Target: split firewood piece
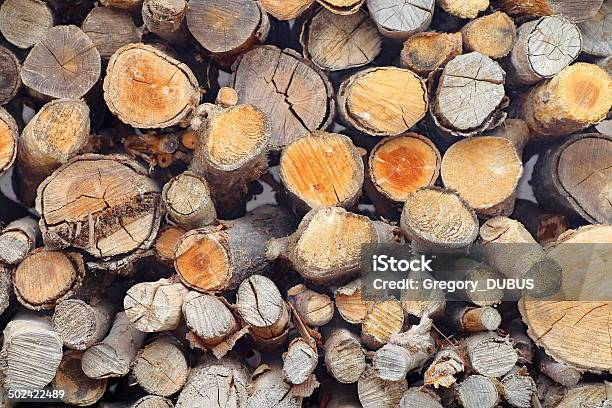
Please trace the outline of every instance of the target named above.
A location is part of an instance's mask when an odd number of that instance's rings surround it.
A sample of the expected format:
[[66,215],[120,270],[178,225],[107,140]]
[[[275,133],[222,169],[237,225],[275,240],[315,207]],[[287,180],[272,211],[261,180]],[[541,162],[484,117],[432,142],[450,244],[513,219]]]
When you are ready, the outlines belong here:
[[425,31],[429,26],[431,22],[435,5],[435,0],[419,0],[414,2],[408,3],[401,0],[367,0],[367,6],[371,16],[378,27],[379,31],[386,37],[398,40],[405,40],[414,33]]
[[364,180],[364,168],[362,159],[357,149],[349,137],[340,134],[318,131],[305,135],[289,143],[282,151],[279,170],[280,178],[298,210],[304,211],[325,206],[338,206],[350,208],[355,204],[360,196]]
[[533,364],[536,352],[536,348],[533,342],[528,336],[526,332],[525,326],[520,318],[516,318],[505,324],[504,325],[503,329],[507,332],[511,339],[514,347],[517,351],[518,357],[518,364]]
[[392,381],[398,381],[406,377],[407,373],[415,369],[420,369],[428,359],[432,356],[436,349],[435,341],[431,335],[432,323],[431,319],[424,317],[419,324],[412,327],[406,332],[395,334],[390,337],[390,341],[381,348],[377,350],[373,358],[372,364],[381,379]]
[[400,63],[401,67],[409,69],[424,77],[428,76],[431,72],[443,66],[449,61],[458,55],[462,54],[463,47],[461,33],[422,32],[411,36],[404,42],[400,57]]
[[224,407],[245,407],[247,400],[247,385],[249,381],[250,374],[246,366],[237,360],[228,357],[218,360],[208,357],[191,370],[186,383],[178,397],[176,408],[185,408],[213,406]]
[[362,324],[361,339],[365,346],[373,349],[377,349],[389,342],[391,336],[400,332],[404,323],[404,312],[401,304],[398,300],[392,299],[380,301],[374,303],[369,310]]
[[313,5],[315,1],[313,0],[261,0],[260,3],[264,10],[275,18],[282,21],[295,19],[301,15]]
[[180,323],[182,315],[181,308],[183,303],[183,299],[189,290],[181,283],[168,279],[161,279],[155,282],[145,282],[139,283],[131,287],[127,292],[123,302],[125,314],[132,326],[142,332],[159,332],[176,329]]
[[601,7],[595,16],[583,22],[578,25],[582,34],[583,40],[582,51],[594,56],[605,57],[612,55],[612,45],[609,39],[610,32],[612,31],[612,2],[604,1]]
[[228,306],[227,303],[213,295],[199,293],[191,290],[184,298],[182,309],[186,325],[197,337],[198,343],[202,343],[206,346],[211,347],[218,345],[234,333],[240,329],[240,324]]
[[[442,180],[446,188],[456,191],[475,211],[481,218],[488,218],[500,215],[509,216],[513,211],[519,181],[523,174],[523,166],[521,157],[510,140],[502,137],[482,136],[484,137],[467,138],[455,143],[446,151],[442,160],[441,171]],[[468,175],[478,174],[478,181]]]
[[313,373],[317,366],[318,360],[318,354],[316,348],[301,337],[297,337],[289,343],[288,349],[283,355],[283,378],[291,384],[301,384],[308,380],[309,376]]
[[148,395],[139,399],[129,406],[128,408],[174,408],[174,405],[171,400],[160,396],[152,395]]
[[604,0],[545,0],[536,2],[529,0],[501,0],[496,2],[496,6],[499,7],[510,15],[525,16],[540,16],[561,15],[569,19],[574,22],[579,22],[584,21],[595,16],[602,4]]
[[368,173],[375,188],[385,197],[394,202],[405,202],[409,194],[423,187],[432,186],[438,178],[441,158],[438,149],[428,138],[413,132],[409,132],[398,136],[386,138],[377,143],[371,151],[368,162]]
[[52,10],[44,1],[38,0],[6,0],[0,8],[0,31],[7,41],[20,48],[26,49],[32,47],[43,39],[54,24],[54,16]]
[[[612,176],[612,169],[610,165],[610,158],[612,154],[612,136],[594,133],[573,136],[541,154],[534,170],[534,191],[539,203],[548,208],[563,212],[569,216],[575,217],[579,216],[592,223],[612,224],[612,206],[610,202],[608,182]],[[589,166],[577,166],[576,163],[589,163]]]
[[497,385],[494,379],[481,375],[471,375],[459,384],[457,389],[458,399],[462,407],[467,408],[495,408],[501,402]]
[[447,306],[447,314],[449,318],[450,324],[454,331],[463,332],[469,332],[492,331],[497,330],[501,323],[501,317],[497,309],[489,306],[479,307],[473,307],[461,302],[450,302]]
[[20,312],[7,324],[3,332],[4,341],[1,353],[4,367],[3,368],[4,382],[7,389],[39,389],[47,385],[53,378],[62,358],[62,343],[57,334],[53,331],[48,318],[44,316],[35,315],[29,312]]
[[89,406],[94,404],[102,397],[106,390],[107,386],[107,379],[93,379],[86,376],[81,367],[82,351],[69,350],[64,353],[61,362],[53,379],[52,384],[54,389],[65,391],[60,400],[68,404],[79,406]]
[[559,362],[565,363],[581,371],[587,370],[596,372],[608,370],[612,363],[612,358],[609,353],[609,342],[607,330],[610,320],[609,286],[603,285],[610,268],[605,262],[612,254],[609,244],[612,243],[612,225],[589,225],[565,233],[547,249],[547,256],[564,270],[563,277],[557,279],[561,284],[559,295],[546,300],[540,300],[525,298],[518,303],[523,320],[528,325],[528,334],[550,357]]
[[450,388],[456,381],[456,375],[464,372],[466,363],[462,357],[454,347],[451,346],[444,348],[437,353],[433,361],[424,374],[424,385],[433,385],[435,389],[441,387]]
[[341,317],[350,324],[362,324],[371,306],[373,305],[374,301],[364,299],[362,296],[361,287],[362,283],[361,279],[357,279],[335,290],[334,296],[336,307]]
[[143,0],[101,0],[101,5],[103,6],[112,7],[120,9],[130,10],[134,10],[138,9],[142,6]]
[[538,364],[537,366],[541,372],[545,374],[557,383],[566,386],[573,386],[577,385],[581,377],[580,371],[573,367],[567,364],[558,362],[553,359],[541,351],[538,354]]
[[131,43],[137,43],[141,41],[142,35],[141,31],[137,28],[129,12],[111,7],[94,7],[85,18],[81,26],[83,31],[92,41],[102,58],[107,59],[111,57],[119,48]]
[[275,46],[266,45],[252,50],[243,55],[235,68],[233,85],[242,103],[255,105],[268,115],[272,125],[271,150],[279,150],[290,142],[308,132],[328,128],[334,116],[333,88],[327,76],[311,62],[290,49],[281,50]]
[[517,362],[518,356],[509,339],[498,336],[495,332],[483,332],[471,336],[465,339],[465,346],[471,366],[478,374],[489,377],[500,377],[509,372]]
[[591,384],[585,383],[575,387],[569,388],[563,398],[557,403],[556,408],[570,408],[579,407],[580,405],[588,407],[599,407],[608,408],[604,403],[608,400],[609,402],[609,395],[604,384],[598,383],[593,383]]
[[9,307],[14,297],[12,286],[11,277],[11,270],[8,265],[0,263],[0,315],[2,315]]
[[356,382],[360,378],[366,367],[366,357],[359,338],[352,332],[344,328],[338,328],[336,329],[331,329],[330,334],[326,339],[324,345],[324,359],[327,370],[331,376],[341,383],[347,384]]
[[471,136],[498,126],[506,114],[500,111],[508,103],[504,88],[505,74],[499,64],[483,54],[472,52],[454,58],[446,64],[437,83],[433,102],[430,106],[430,111],[436,125],[445,133],[455,136]]
[[146,334],[134,328],[124,312],[120,312],[116,316],[109,333],[101,342],[88,348],[82,355],[82,367],[83,371],[88,377],[101,379],[102,378],[121,377],[128,373],[134,361],[139,350],[142,346],[145,340]]
[[39,94],[53,98],[79,98],[86,94],[96,83],[99,79],[101,71],[101,60],[100,55],[92,41],[80,28],[71,25],[53,27],[47,31],[45,35],[32,49],[26,58],[21,71],[21,77],[23,84]]
[[376,372],[372,367],[368,366],[358,382],[357,387],[359,399],[364,408],[395,408],[399,406],[400,401],[409,387],[405,378],[399,381],[390,381],[384,380],[378,377]]
[[276,407],[291,408],[298,408],[302,407],[302,397],[294,394],[292,390],[292,386],[283,380],[283,374],[281,366],[275,363],[269,366],[265,364],[260,365],[254,372],[250,383],[247,389],[249,395],[245,407],[248,408],[272,408]]
[[264,112],[253,105],[240,105],[224,108],[209,104],[204,104],[196,108],[190,125],[200,136],[189,167],[190,170],[205,177],[210,185],[214,202],[222,217],[229,217],[235,212],[240,212],[241,204],[247,192],[249,183],[258,178],[268,167],[268,155],[271,132],[271,121]]
[[140,128],[161,128],[171,126],[183,121],[200,100],[200,93],[197,80],[188,66],[173,58],[151,45],[137,43],[127,45],[117,50],[110,59],[104,81],[104,98],[111,112],[125,123]]
[[457,194],[450,190],[446,190],[436,187],[429,187],[418,190],[407,197],[401,216],[400,224],[403,234],[411,241],[413,248],[425,250],[452,251],[459,251],[464,250],[472,244],[478,235],[478,221],[473,209]]
[[173,265],[174,261],[174,256],[176,247],[181,238],[187,231],[180,227],[168,224],[160,229],[154,244],[153,246],[153,250],[157,259],[162,263],[166,265]]
[[496,12],[468,22],[461,30],[464,46],[468,52],[475,51],[494,59],[498,59],[507,56],[512,50],[516,40],[516,28],[512,19],[506,14],[502,12]]
[[365,0],[315,0],[322,6],[333,13],[341,15],[350,15],[358,12],[361,7],[365,2]]
[[0,263],[12,265],[17,265],[25,258],[27,254],[35,248],[37,240],[39,240],[40,232],[38,226],[38,221],[30,216],[18,219],[10,223],[0,231]]
[[53,329],[60,337],[64,345],[68,348],[76,350],[84,350],[97,343],[103,340],[110,328],[115,315],[117,305],[109,299],[105,299],[97,304],[88,304],[79,299],[69,299],[58,303],[55,309],[52,320]]
[[489,0],[436,0],[437,4],[448,13],[454,16],[464,19],[473,19],[477,17],[479,13],[485,10],[489,7]]
[[289,211],[281,207],[266,205],[254,210],[243,217],[229,221],[221,221],[221,227],[207,227],[190,231],[183,236],[176,247],[174,265],[183,283],[191,288],[201,291],[218,291],[235,289],[249,275],[267,273],[272,262],[266,254],[267,242],[273,238],[287,236],[293,229],[294,223],[294,217]]
[[288,237],[272,240],[267,245],[267,257],[272,260],[279,258],[287,260],[296,271],[306,280],[318,285],[325,285],[345,281],[359,274],[360,270],[360,252],[363,244],[369,244],[391,242],[392,236],[397,229],[380,221],[375,222],[364,216],[351,213],[340,207],[323,207],[318,209],[311,210],[302,220],[296,231]]
[[276,347],[283,343],[287,335],[290,316],[289,311],[277,287],[271,279],[261,275],[252,275],[244,280],[238,289],[236,300],[236,305],[241,316],[248,325],[249,323],[251,333],[258,342],[265,348]]
[[0,176],[6,172],[13,164],[17,155],[18,149],[17,147],[18,143],[19,131],[16,123],[13,117],[4,109],[0,107]]
[[373,61],[381,51],[382,39],[376,26],[365,11],[359,11],[354,14],[347,16],[335,14],[326,9],[322,9],[303,25],[300,40],[304,50],[304,55],[324,70],[333,71],[348,69],[365,65]]
[[160,189],[154,180],[146,176],[146,170],[136,162],[124,156],[86,154],[73,158],[59,168],[39,186],[36,204],[37,211],[41,214],[40,228],[46,245],[51,248],[75,247],[86,251],[98,259],[96,264],[113,269],[123,266],[142,255],[152,244],[160,225]]
[[[270,23],[266,13],[257,2],[250,0],[197,0],[189,2],[186,18],[189,31],[204,48],[214,54],[236,56],[252,47],[255,43],[262,43],[267,37]],[[221,31],[210,27],[224,27]]]
[[82,256],[78,253],[54,251],[43,248],[39,248],[29,253],[27,257],[14,269],[12,278],[14,292],[19,302],[26,307],[33,310],[42,310],[53,309],[57,303],[75,294],[81,286],[85,273]]
[[321,294],[309,289],[302,283],[291,288],[287,291],[288,301],[294,306],[296,311],[300,317],[308,326],[315,327],[323,326],[330,322],[334,314],[334,302],[325,294]]
[[416,388],[410,388],[405,392],[400,401],[399,406],[401,408],[443,408],[438,398],[435,394],[422,389]]
[[501,380],[503,398],[510,406],[518,408],[528,408],[532,407],[532,399],[536,391],[536,384],[525,368],[513,367],[515,368]]
[[363,70],[349,77],[341,83],[337,98],[339,114],[345,124],[373,136],[390,136],[404,133],[424,117],[427,110],[427,94],[424,82],[420,77],[410,70],[393,67],[376,67]]
[[[480,235],[482,256],[486,263],[499,273],[503,279],[533,279],[534,287],[531,293],[541,296],[552,295],[558,291],[563,272],[560,266],[555,262],[547,258],[542,248],[520,222],[506,217],[495,217],[485,222],[480,229]],[[507,291],[506,294],[513,293]]]
[[170,43],[178,43],[186,41],[189,36],[185,17],[188,9],[186,0],[147,0],[143,1],[142,14],[143,21],[147,29],[159,37]]
[[597,65],[579,62],[567,67],[552,79],[545,81],[531,89],[526,95],[522,107],[521,117],[528,125],[534,136],[538,136],[548,140],[570,134],[598,123],[605,119],[612,105],[612,90],[611,79],[605,71]]
[[189,370],[187,360],[176,340],[170,337],[161,337],[144,347],[138,354],[134,362],[132,372],[138,383],[147,393],[164,397],[168,397],[178,392],[186,382]]
[[17,158],[17,173],[19,178],[18,191],[20,199],[23,203],[30,205],[34,202],[36,191],[41,182],[55,170],[70,159],[79,154],[90,144],[90,111],[86,103],[81,100],[67,99],[58,99],[45,104],[29,122],[24,129],[19,139],[19,148]]
[[21,66],[20,62],[12,51],[5,47],[0,46],[0,105],[5,105],[13,99],[19,90],[22,84],[20,76]]
[[512,81],[522,84],[533,84],[545,78],[551,78],[561,71],[577,58],[581,51],[582,45],[582,37],[579,28],[567,19],[560,16],[541,17],[539,20],[528,22],[520,26],[518,30],[518,38],[510,56],[509,74]]
[[161,198],[166,210],[166,215],[169,220],[185,228],[189,229],[207,226],[216,221],[217,215],[212,199],[208,183],[204,178],[190,171],[186,171],[173,178],[164,185]]

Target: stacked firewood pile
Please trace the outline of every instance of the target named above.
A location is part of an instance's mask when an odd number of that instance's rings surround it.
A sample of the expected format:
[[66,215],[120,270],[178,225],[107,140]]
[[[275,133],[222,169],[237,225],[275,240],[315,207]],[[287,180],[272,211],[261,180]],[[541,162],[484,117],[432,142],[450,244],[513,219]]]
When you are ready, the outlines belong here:
[[[609,290],[612,253],[606,248],[595,260],[588,248],[571,254],[554,252],[563,243],[612,243],[612,125],[608,118],[612,100],[612,0],[99,0],[4,0],[0,6],[0,323],[3,336],[0,364],[0,407],[25,404],[24,390],[45,390],[43,406],[259,408],[609,407],[612,388],[606,381],[612,369],[611,296],[585,301],[504,300],[502,289],[452,303],[441,290],[426,300],[362,297],[360,252],[364,244],[403,243],[418,251],[467,252],[476,242],[485,248],[482,261],[464,258],[462,268],[474,279],[521,275],[549,255],[562,267],[590,268],[594,275],[585,287],[594,293]],[[528,254],[509,244],[534,244]]]

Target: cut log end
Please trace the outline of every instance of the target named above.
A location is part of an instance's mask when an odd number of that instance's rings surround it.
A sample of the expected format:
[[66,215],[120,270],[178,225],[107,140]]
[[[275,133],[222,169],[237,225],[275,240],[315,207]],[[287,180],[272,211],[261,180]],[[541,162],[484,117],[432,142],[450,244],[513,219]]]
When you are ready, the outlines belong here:
[[324,343],[325,359],[325,364],[330,374],[338,381],[345,384],[357,382],[366,368],[365,353],[357,336],[345,329],[335,329],[331,333]]
[[434,10],[435,0],[422,0],[415,2],[407,3],[397,0],[367,0],[367,6],[372,18],[377,25],[382,34],[390,38],[398,40],[405,40],[411,35],[418,32],[426,30],[431,22]]
[[304,383],[316,368],[318,361],[318,356],[317,351],[310,346],[306,341],[301,338],[297,338],[289,344],[288,350],[283,356],[283,376],[290,384],[300,384]]
[[0,31],[4,37],[12,44],[20,48],[26,49],[32,47],[44,38],[46,34],[54,25],[54,16],[50,7],[44,2],[40,0],[29,0],[25,1],[17,0],[9,0],[4,2],[0,8]]
[[497,406],[500,401],[500,399],[497,387],[493,379],[480,375],[471,375],[458,386],[458,398],[464,408],[493,408]]
[[195,292],[190,292],[184,299],[182,307],[185,322],[190,330],[197,335],[199,340],[207,346],[214,346],[220,343],[230,335],[239,329],[239,324],[236,318],[228,307],[225,302],[212,295],[202,294]]
[[[5,47],[0,46],[0,105],[6,104],[14,98],[19,90],[22,84],[20,76],[21,66],[20,62],[12,51]],[[2,164],[0,164],[0,169],[2,169]]]
[[17,125],[14,119],[7,111],[0,107],[0,175],[4,174],[13,164],[17,155],[18,131]]
[[491,377],[500,377],[510,371],[519,359],[516,351],[508,340],[498,336],[493,332],[485,332],[473,335],[465,340],[467,352],[471,366],[478,373],[484,376]]
[[81,300],[75,299],[68,299],[57,304],[54,313],[52,321],[53,325],[53,329],[60,337],[66,347],[77,350],[84,350],[90,346],[102,340],[108,331],[112,323],[114,307],[110,302],[103,301],[97,305],[90,305]]
[[216,220],[216,211],[211,198],[211,194],[206,180],[191,172],[183,172],[168,182],[164,187],[162,191],[162,197],[169,219],[182,226],[188,228],[194,228],[207,226]]
[[185,17],[188,7],[186,0],[146,0],[143,2],[142,13],[143,21],[148,30],[166,41],[170,43],[181,42],[187,41],[188,33],[185,21]]
[[302,284],[289,289],[287,295],[294,306],[298,314],[307,325],[313,327],[320,327],[330,322],[334,314],[334,302],[325,294],[321,294],[308,289]]
[[612,45],[609,40],[609,35],[612,30],[612,3],[604,1],[601,7],[595,16],[579,24],[579,27],[583,37],[583,44],[582,51],[591,55],[602,57],[606,57],[612,55]]
[[396,300],[388,300],[377,302],[372,305],[367,314],[362,325],[361,338],[364,345],[373,349],[377,349],[388,343],[392,335],[400,332],[404,323],[404,313],[401,303]]
[[107,379],[93,379],[86,376],[81,369],[81,362],[82,352],[78,351],[67,351],[64,354],[52,383],[54,389],[65,391],[61,399],[66,403],[78,406],[87,406],[92,405],[100,399],[106,390],[107,384]]
[[143,348],[139,353],[134,363],[132,371],[139,385],[147,392],[151,394],[167,397],[174,394],[180,390],[186,382],[189,369],[186,358],[177,344],[170,338],[162,337]]
[[451,59],[462,53],[462,39],[460,33],[453,33],[423,32],[411,36],[404,42],[400,57],[400,63],[403,68],[409,69],[423,76],[426,76],[433,71],[447,63]]
[[495,13],[478,18],[465,25],[461,30],[466,51],[475,51],[495,59],[498,59],[507,56],[513,48],[516,38],[516,28],[512,19],[506,14],[502,12],[495,12]]
[[489,6],[489,0],[437,0],[437,2],[445,11],[454,16],[465,19],[474,19],[482,11],[486,10]]
[[341,15],[350,15],[356,13],[364,3],[366,0],[317,0],[317,2],[325,8],[329,10],[333,13]]
[[91,10],[82,23],[82,30],[92,41],[102,58],[108,59],[120,48],[131,43],[137,43],[141,41],[142,34],[135,25],[129,12],[123,10],[110,7],[96,7]]
[[310,7],[314,4],[315,0],[262,0],[261,4],[264,10],[277,19],[282,21],[294,19],[298,17]]
[[174,256],[176,247],[181,238],[187,231],[180,227],[169,225],[167,225],[161,228],[154,244],[153,249],[158,259],[165,264],[172,264],[174,261]]
[[359,324],[363,323],[368,311],[373,304],[373,301],[364,300],[361,293],[361,280],[358,279],[342,287],[338,288],[335,292],[335,303],[339,313],[344,320],[352,324]]
[[388,381],[380,379],[373,368],[368,367],[358,382],[357,386],[359,399],[364,408],[393,408],[398,407],[402,398],[408,387],[405,379],[398,381]]

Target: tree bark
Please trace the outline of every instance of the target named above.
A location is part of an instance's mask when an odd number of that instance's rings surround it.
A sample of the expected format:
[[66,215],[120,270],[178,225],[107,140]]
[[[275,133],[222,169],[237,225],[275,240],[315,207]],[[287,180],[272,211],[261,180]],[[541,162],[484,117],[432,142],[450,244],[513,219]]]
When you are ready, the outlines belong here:
[[566,364],[555,361],[543,352],[538,352],[538,367],[541,372],[545,374],[557,383],[569,387],[577,385],[579,382],[582,374],[577,369]]
[[362,70],[344,80],[340,85],[337,98],[338,110],[342,121],[348,126],[373,136],[387,136],[398,135],[406,132],[425,116],[428,104],[426,88],[423,80],[410,70],[393,67],[376,67]]
[[272,126],[272,136],[269,144],[272,151],[277,151],[306,132],[327,129],[333,120],[334,113],[333,89],[327,76],[311,62],[290,49],[282,50],[274,46],[266,45],[252,50],[244,54],[234,67],[233,87],[238,94],[240,103],[255,105],[269,116]]
[[16,95],[21,87],[22,84],[20,76],[21,68],[21,64],[19,60],[12,51],[5,47],[0,46],[0,105],[4,105],[10,102]]
[[59,335],[65,347],[76,350],[84,350],[103,340],[110,328],[116,312],[118,308],[114,302],[109,299],[94,305],[86,303],[79,299],[69,299],[58,303],[55,309],[52,320],[53,330]]
[[512,50],[516,40],[516,28],[512,19],[506,14],[502,12],[495,12],[495,13],[478,18],[469,22],[461,30],[464,45],[467,52],[475,51],[494,59],[498,59],[507,56]]
[[116,316],[109,333],[101,342],[88,348],[82,356],[82,367],[83,371],[88,377],[100,379],[105,378],[120,377],[126,375],[129,371],[135,359],[138,352],[145,340],[146,334],[132,327],[125,313],[120,311]]
[[480,375],[471,375],[458,385],[458,399],[464,408],[495,408],[500,402],[498,387],[494,379]]
[[144,24],[149,31],[166,41],[170,43],[181,43],[186,41],[189,37],[189,33],[185,17],[188,9],[186,0],[145,0],[142,9],[142,16]]
[[128,44],[141,42],[142,33],[136,26],[129,12],[124,10],[108,7],[94,7],[83,21],[81,26],[84,33],[90,38],[103,59],[108,59],[120,48]]
[[575,22],[583,21],[593,17],[597,13],[604,0],[545,0],[536,2],[528,0],[500,0],[496,5],[511,15],[532,17],[537,16],[546,16],[559,14]]
[[402,68],[409,69],[426,78],[433,71],[443,66],[449,61],[463,52],[462,38],[460,33],[448,33],[430,32],[417,33],[411,36],[404,42],[400,57],[400,64]]
[[187,360],[177,341],[170,337],[161,337],[141,349],[134,362],[132,372],[138,383],[147,393],[164,397],[168,397],[180,391],[186,381],[188,376],[189,368]]
[[406,379],[398,381],[388,381],[380,379],[373,368],[368,366],[358,382],[357,386],[359,399],[364,408],[393,408],[398,407],[402,398],[408,387]]
[[359,339],[355,334],[344,328],[332,329],[324,344],[324,353],[325,365],[329,374],[339,382],[346,384],[357,382],[366,368],[366,361],[365,352],[362,347]]
[[[41,184],[38,191],[36,207],[41,216],[40,224],[44,242],[49,248],[60,248],[73,247],[82,249],[97,259],[92,265],[103,268],[114,269],[124,266],[141,256],[151,246],[159,228],[160,220],[160,189],[154,180],[146,176],[146,172],[139,164],[124,156],[105,156],[89,154],[73,158],[58,169]],[[94,216],[97,221],[93,223]]]
[[13,164],[17,155],[18,147],[18,140],[19,132],[17,126],[17,124],[11,115],[4,109],[0,107],[0,176],[2,176]]
[[401,41],[405,40],[413,34],[427,30],[431,22],[434,10],[435,0],[421,0],[410,3],[406,3],[399,0],[367,0],[367,6],[372,18],[378,27],[380,32],[386,37]]
[[373,61],[381,51],[382,39],[375,25],[364,10],[351,15],[338,15],[326,9],[321,9],[309,20],[304,23],[300,38],[304,51],[304,55],[322,69],[328,71],[336,71],[363,66]]
[[52,10],[46,3],[40,0],[6,0],[0,8],[0,31],[6,40],[18,47],[24,49],[30,48],[43,39],[54,24],[54,16]]
[[401,331],[404,323],[404,315],[401,303],[397,300],[393,299],[380,301],[373,304],[369,310],[362,324],[361,337],[362,343],[367,347],[373,349],[378,349],[389,342],[390,338]]
[[312,6],[316,2],[313,0],[261,0],[261,5],[264,10],[278,20],[282,21],[296,19]]
[[318,131],[303,136],[291,142],[283,149],[280,160],[279,174],[282,182],[293,202],[295,208],[299,211],[307,212],[311,209],[327,206],[339,206],[347,208],[354,206],[360,196],[364,178],[363,162],[357,149],[349,138],[343,135]]
[[17,158],[17,173],[19,180],[18,191],[20,199],[24,204],[31,206],[36,196],[36,191],[41,182],[60,166],[86,149],[90,142],[90,111],[86,103],[80,100],[70,99],[59,99],[47,103],[30,121],[24,129],[19,139],[19,148]]
[[190,171],[186,171],[174,177],[163,186],[161,198],[166,210],[166,217],[171,221],[186,229],[200,228],[211,224],[216,221],[217,215],[212,199],[208,183],[205,179]]
[[10,223],[0,231],[0,262],[11,265],[16,265],[22,262],[29,252],[35,248],[36,242],[40,240],[40,233],[37,220],[31,217],[25,217],[16,220]]
[[582,51],[591,55],[601,57],[606,57],[612,55],[612,45],[609,40],[609,35],[612,30],[612,3],[604,1],[596,15],[589,19],[577,25],[582,33],[583,43]]
[[[611,79],[603,69],[593,64],[579,62],[565,68],[552,79],[545,81],[531,89],[525,96],[520,115],[532,131],[532,135],[546,140],[550,140],[576,132],[598,123],[605,119],[610,107]],[[576,84],[582,84],[578,88]]]
[[512,346],[508,339],[500,337],[494,332],[485,332],[473,335],[465,339],[465,346],[471,366],[478,374],[489,377],[501,377],[510,371],[516,363],[518,358],[516,351]]
[[[592,223],[612,224],[612,205],[609,200],[607,186],[607,181],[612,174],[609,157],[612,153],[612,136],[600,134],[583,134],[574,136],[550,148],[540,156],[535,168],[533,178],[534,192],[540,204],[549,209],[560,210],[570,217],[581,217]],[[589,161],[590,165],[586,167],[575,165]]]
[[107,388],[107,379],[94,379],[87,377],[81,368],[81,363],[82,351],[69,350],[64,353],[62,360],[53,379],[52,384],[54,389],[64,391],[64,396],[60,399],[67,404],[79,406],[87,406],[95,404],[100,399],[101,399]]
[[110,59],[104,81],[104,98],[111,112],[117,116],[122,122],[138,128],[162,128],[172,126],[186,119],[191,111],[198,103],[200,99],[200,92],[197,79],[187,65],[175,59],[151,45],[136,43],[121,47]]
[[283,237],[289,234],[293,229],[294,222],[292,213],[280,207],[266,205],[258,208],[241,218],[229,221],[221,221],[221,227],[209,227],[190,231],[182,237],[176,248],[174,265],[183,283],[191,288],[201,291],[215,291],[235,289],[247,277],[254,274],[267,273],[272,261],[266,257],[266,243],[273,238]]
[[302,283],[291,288],[287,292],[287,300],[294,306],[296,311],[305,324],[311,327],[318,327],[323,326],[330,322],[334,314],[334,303],[326,294],[318,293],[309,289]]

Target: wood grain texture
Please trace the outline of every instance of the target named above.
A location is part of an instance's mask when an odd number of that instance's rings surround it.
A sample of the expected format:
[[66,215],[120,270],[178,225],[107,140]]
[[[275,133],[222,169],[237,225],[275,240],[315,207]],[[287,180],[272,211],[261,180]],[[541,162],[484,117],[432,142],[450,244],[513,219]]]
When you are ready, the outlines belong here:
[[416,0],[412,1],[392,0],[367,0],[367,6],[373,20],[377,25],[382,34],[393,39],[404,40],[412,34],[426,30],[429,26],[434,12],[435,0]]
[[107,387],[107,379],[94,379],[87,377],[81,368],[81,363],[82,351],[69,350],[64,353],[62,360],[52,381],[53,388],[59,390],[64,390],[64,396],[60,399],[65,403],[77,406],[87,406],[95,404],[103,395]]
[[464,408],[493,408],[497,406],[500,401],[500,399],[496,384],[493,379],[480,375],[471,375],[459,384],[458,389],[458,398]]
[[320,5],[334,13],[340,15],[351,15],[359,11],[361,7],[365,2],[365,0],[316,0]]
[[128,44],[140,42],[142,34],[135,24],[131,16],[128,11],[109,7],[94,7],[83,21],[81,27],[83,31],[92,41],[102,58],[107,59],[111,57],[118,49]]
[[298,17],[316,2],[313,0],[261,0],[260,2],[264,10],[277,19],[282,21],[294,19]]
[[21,67],[21,63],[12,51],[5,47],[0,46],[0,105],[5,105],[13,99],[19,90],[22,84],[20,76]]
[[409,69],[417,73],[422,76],[426,76],[438,68],[444,65],[453,58],[462,53],[462,38],[460,33],[444,33],[428,31],[427,32],[419,33],[412,35],[404,42],[400,57],[400,67]]
[[34,249],[36,244],[40,239],[40,233],[37,220],[31,217],[25,217],[16,220],[10,223],[0,231],[0,262],[11,265],[19,264],[26,256],[30,251]]
[[514,16],[521,16],[536,17],[554,15],[560,14],[574,22],[581,22],[593,17],[602,5],[603,0],[542,0],[538,1],[524,0],[501,0],[497,2],[501,9]]
[[52,320],[53,330],[59,335],[65,347],[76,350],[84,350],[102,340],[106,335],[111,326],[117,307],[110,301],[106,300],[94,305],[88,304],[81,300],[77,299],[68,299],[58,303],[55,308]]
[[358,382],[357,386],[359,399],[364,408],[394,408],[398,406],[402,398],[408,387],[406,379],[398,381],[388,381],[380,379],[373,368],[368,367]]
[[516,40],[516,28],[512,19],[506,14],[502,12],[495,12],[495,13],[484,16],[471,21],[462,28],[461,31],[466,51],[474,51],[490,57],[494,59],[498,59],[508,55],[513,48]]
[[18,148],[18,138],[19,132],[17,124],[11,115],[4,108],[0,108],[0,175],[4,174],[13,164],[17,156]]
[[189,34],[185,17],[189,6],[185,0],[146,0],[143,2],[142,13],[143,21],[148,30],[169,43],[180,43],[184,42],[189,38]]
[[162,190],[162,201],[166,209],[166,215],[170,220],[179,225],[188,229],[207,226],[213,223],[217,219],[217,214],[212,199],[208,183],[205,179],[190,171],[186,171],[168,181],[164,186]]
[[26,49],[32,47],[40,41],[46,36],[47,32],[54,24],[54,16],[50,7],[44,2],[40,0],[6,0],[0,8],[0,31],[5,38],[14,45],[20,48]]
[[477,17],[479,13],[487,9],[490,3],[489,0],[436,0],[437,5],[438,5],[448,13],[454,16],[465,19],[472,19]]
[[187,379],[189,370],[188,362],[176,339],[169,337],[160,337],[140,350],[132,368],[132,372],[140,386],[148,393],[164,397],[168,397],[180,391]]
[[602,57],[606,57],[612,55],[612,44],[610,40],[612,33],[612,3],[605,1],[595,16],[577,25],[582,33],[583,43],[582,51],[592,55]]
[[240,328],[240,323],[226,302],[212,295],[191,291],[185,296],[182,308],[184,319],[187,326],[194,334],[198,336],[198,340],[208,346],[214,346],[220,343]]
[[330,375],[340,382],[345,384],[357,382],[366,368],[366,364],[365,353],[361,345],[359,338],[353,333],[346,329],[340,328],[331,331],[324,344],[325,364]]

